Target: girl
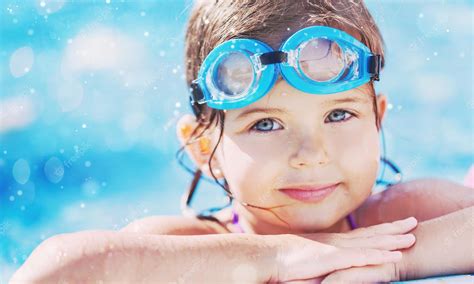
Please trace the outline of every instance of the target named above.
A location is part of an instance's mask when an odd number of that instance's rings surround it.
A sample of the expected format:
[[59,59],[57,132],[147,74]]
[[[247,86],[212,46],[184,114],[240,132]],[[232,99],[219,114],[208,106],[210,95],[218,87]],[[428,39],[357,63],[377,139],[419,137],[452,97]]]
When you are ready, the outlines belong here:
[[[185,217],[157,216],[133,222],[119,232],[89,231],[56,236],[39,245],[11,281],[118,281],[223,283],[276,282],[387,281],[474,271],[471,244],[473,229],[473,198],[470,189],[443,180],[423,180],[390,185],[390,189],[378,194],[371,194],[381,162],[389,163],[381,154],[378,139],[387,102],[383,95],[375,93],[374,85],[384,65],[383,40],[367,8],[361,1],[239,1],[198,1],[191,14],[186,35],[186,72],[193,115],[183,115],[177,126],[179,138],[197,168],[183,208]],[[202,213],[196,216],[188,206],[200,179],[205,177],[214,179],[230,196],[231,206],[211,215]]]

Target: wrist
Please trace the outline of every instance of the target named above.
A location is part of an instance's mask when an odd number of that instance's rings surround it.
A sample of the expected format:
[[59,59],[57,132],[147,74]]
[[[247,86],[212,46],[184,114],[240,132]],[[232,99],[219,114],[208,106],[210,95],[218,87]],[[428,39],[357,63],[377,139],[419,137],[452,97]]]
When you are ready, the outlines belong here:
[[397,276],[400,279],[397,281],[403,281],[410,280],[415,278],[415,275],[412,273],[416,270],[413,269],[414,267],[413,263],[410,263],[410,254],[409,249],[404,249],[406,250],[401,250],[402,254],[402,260],[396,263],[395,264]]
[[256,259],[256,266],[258,270],[262,271],[261,276],[263,276],[259,279],[259,283],[277,283],[281,279],[280,277],[283,272],[284,265],[283,261],[285,252],[285,247],[284,243],[289,239],[286,238],[287,234],[281,234],[279,235],[257,235],[260,239],[259,251],[260,251],[259,255]]

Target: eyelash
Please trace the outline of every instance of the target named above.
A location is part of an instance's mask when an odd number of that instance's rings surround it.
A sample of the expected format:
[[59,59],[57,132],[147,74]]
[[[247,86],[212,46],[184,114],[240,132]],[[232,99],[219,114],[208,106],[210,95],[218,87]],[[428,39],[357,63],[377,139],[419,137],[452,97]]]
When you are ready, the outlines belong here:
[[[332,111],[331,111],[327,117],[326,116],[325,122],[330,123],[339,123],[344,122],[349,120],[356,115],[351,112],[343,109],[336,109]],[[276,130],[262,131],[256,129],[256,126],[263,121],[269,121],[279,123],[281,127],[283,127],[280,122],[273,118],[266,118],[259,120],[253,124],[249,130],[249,132],[255,132],[259,134],[265,134],[276,131],[281,130],[281,128]],[[335,112],[340,112],[338,111],[344,112],[344,113],[349,115],[349,117],[339,121],[328,121],[329,115],[330,115]]]

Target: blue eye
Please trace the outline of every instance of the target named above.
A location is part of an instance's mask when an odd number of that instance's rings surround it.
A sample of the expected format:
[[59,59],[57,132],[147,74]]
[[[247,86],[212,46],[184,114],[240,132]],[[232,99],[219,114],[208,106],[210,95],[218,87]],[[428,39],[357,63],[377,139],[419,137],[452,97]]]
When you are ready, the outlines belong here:
[[[251,131],[262,132],[270,132],[270,131],[282,129],[282,128],[281,124],[280,124],[273,119],[267,118],[260,120],[254,124],[251,128]],[[275,127],[279,127],[280,128],[275,128]]]
[[345,121],[349,119],[353,116],[350,112],[340,109],[336,109],[338,110],[333,110],[328,116],[325,122],[340,122]]

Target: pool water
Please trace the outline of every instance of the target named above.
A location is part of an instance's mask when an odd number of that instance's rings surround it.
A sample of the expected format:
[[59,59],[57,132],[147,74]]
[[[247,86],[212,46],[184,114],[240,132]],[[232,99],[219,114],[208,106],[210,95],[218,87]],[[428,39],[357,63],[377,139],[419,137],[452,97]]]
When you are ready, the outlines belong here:
[[[117,229],[135,219],[155,214],[180,214],[179,205],[180,196],[191,181],[191,176],[177,164],[174,155],[178,148],[174,125],[180,115],[190,112],[184,78],[183,53],[184,26],[189,12],[191,1],[78,1],[26,1],[4,0],[0,12],[0,106],[3,112],[0,127],[0,283],[4,283],[41,241],[55,234],[86,229]],[[473,162],[473,73],[472,24],[473,6],[470,1],[372,1],[367,3],[384,36],[386,44],[386,67],[376,88],[389,97],[390,104],[384,123],[387,156],[402,169],[405,179],[424,177],[440,177],[460,182]],[[222,189],[210,183],[202,182],[194,204],[197,210],[226,204]]]

